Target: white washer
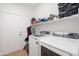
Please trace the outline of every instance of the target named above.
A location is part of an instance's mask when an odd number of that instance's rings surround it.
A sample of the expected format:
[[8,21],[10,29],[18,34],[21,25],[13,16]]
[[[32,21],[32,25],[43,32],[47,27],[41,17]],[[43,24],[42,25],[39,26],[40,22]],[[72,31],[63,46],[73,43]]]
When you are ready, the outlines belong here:
[[39,56],[39,43],[40,45],[39,41],[41,37],[46,36],[42,34],[33,34],[35,35],[30,35],[29,40],[29,56]]

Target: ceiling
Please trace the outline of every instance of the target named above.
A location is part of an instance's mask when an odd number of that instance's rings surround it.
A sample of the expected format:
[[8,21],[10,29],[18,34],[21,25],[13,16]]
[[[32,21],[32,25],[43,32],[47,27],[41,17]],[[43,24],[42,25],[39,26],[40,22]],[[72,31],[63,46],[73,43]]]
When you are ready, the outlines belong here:
[[24,3],[22,4],[31,8],[35,9],[42,3]]

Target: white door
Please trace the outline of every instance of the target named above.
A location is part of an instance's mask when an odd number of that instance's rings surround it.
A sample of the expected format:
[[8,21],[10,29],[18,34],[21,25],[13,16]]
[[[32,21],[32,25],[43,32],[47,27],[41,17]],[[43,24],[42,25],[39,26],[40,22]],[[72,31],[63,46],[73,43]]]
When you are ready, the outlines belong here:
[[38,56],[39,53],[37,52],[39,51],[38,48],[38,40],[30,36],[29,41],[29,55],[32,56]]
[[0,10],[0,53],[1,51],[1,8]]
[[23,16],[13,14],[9,13],[3,13],[2,16],[2,32],[1,36],[2,34],[1,43],[1,50],[2,54],[4,54],[15,51],[20,49],[24,49],[23,48],[25,44],[25,43],[22,31],[24,30],[25,24],[25,20]]

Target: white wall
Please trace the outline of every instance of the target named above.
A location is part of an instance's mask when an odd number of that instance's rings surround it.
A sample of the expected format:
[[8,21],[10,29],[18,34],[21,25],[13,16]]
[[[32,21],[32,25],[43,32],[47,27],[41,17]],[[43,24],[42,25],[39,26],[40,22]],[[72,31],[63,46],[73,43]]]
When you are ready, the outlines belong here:
[[[33,9],[30,8],[24,5],[18,4],[10,4],[4,3],[6,4],[0,4],[1,6],[1,10],[5,12],[15,13],[14,14],[25,16],[27,19],[32,19],[31,18],[33,14]],[[30,24],[29,21],[30,20],[28,20],[28,24]]]
[[57,3],[44,3],[40,5],[36,10],[36,18],[42,17],[40,18],[47,17],[45,18],[49,17],[50,14],[58,15],[59,11],[58,13],[58,7]]
[[74,16],[62,18],[62,21],[60,18],[57,22],[57,20],[53,22],[48,24],[40,25],[38,26],[40,30],[41,31],[45,31],[58,32],[79,32],[79,14],[75,15],[72,15]]
[[[61,18],[66,20],[66,19],[69,19],[68,21],[60,21],[60,22],[54,22],[50,24],[40,25],[40,26],[38,26],[38,29],[37,32],[39,31],[40,28],[40,31],[44,31],[44,30],[51,31],[51,32],[56,32],[57,31],[57,32],[79,32],[79,26],[78,25],[79,25],[79,22],[77,20],[79,20],[79,17],[78,16],[79,16],[79,14],[77,15],[77,17],[75,17],[75,15],[70,17],[68,17],[67,18],[65,17],[65,18]],[[43,17],[46,17],[47,18],[50,14],[58,15],[59,11],[58,11],[58,6],[57,3],[44,3],[44,4],[42,4],[36,9],[36,18],[43,18]],[[75,20],[73,20],[72,21],[70,19],[75,19]],[[76,19],[78,19],[76,20]]]
[[[19,4],[0,4],[0,6],[1,10],[0,8],[1,12],[0,14],[4,12],[5,13],[11,13],[17,15],[23,16],[25,19],[25,28],[23,28],[23,29],[24,35],[23,33],[25,39],[25,36],[27,36],[26,28],[31,25],[30,21],[33,15],[34,10],[26,6]],[[15,49],[19,49],[16,47],[17,46],[19,44],[15,43],[16,42],[15,40],[15,42],[14,41],[6,41],[8,40],[5,40],[4,42],[3,37],[5,36],[0,35],[1,36],[0,39],[0,47],[1,51],[0,49],[0,54],[3,54],[2,50],[3,52],[6,48],[7,51],[9,47],[10,50],[12,48],[7,46],[8,47],[4,47],[3,43],[4,45],[5,43],[5,41],[9,42],[8,44],[10,47],[11,43],[12,42],[13,43],[14,42],[14,44],[16,45],[16,46],[13,46],[11,46]],[[1,25],[2,21],[4,20],[0,19],[1,23],[0,22],[1,26],[0,25],[1,28],[2,27],[1,29],[0,27],[0,31],[1,30],[3,30],[3,27],[2,23]],[[22,44],[22,45],[26,43],[25,42],[23,43]],[[4,29],[5,32],[7,30],[5,29]],[[3,34],[3,32],[0,33]],[[5,39],[7,37],[6,35]],[[3,17],[2,15],[1,18]],[[13,40],[15,39],[10,39]],[[10,31],[11,31],[11,30],[10,29]],[[7,31],[7,33],[8,33],[8,32]],[[23,39],[23,41],[24,41],[24,40]],[[1,43],[2,43],[2,44],[1,45]],[[9,52],[8,51],[8,53],[9,53]]]

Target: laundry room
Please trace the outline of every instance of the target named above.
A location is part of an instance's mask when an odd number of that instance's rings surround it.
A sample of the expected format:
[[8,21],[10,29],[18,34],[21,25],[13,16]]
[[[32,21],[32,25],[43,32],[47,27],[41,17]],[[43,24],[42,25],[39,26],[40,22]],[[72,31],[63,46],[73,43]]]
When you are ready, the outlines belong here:
[[0,25],[1,23],[0,28],[0,56],[79,56],[79,3],[75,3],[73,2],[70,3],[66,2],[68,3],[62,2],[64,3],[59,2],[55,3],[43,3],[39,2],[41,3],[0,3]]

